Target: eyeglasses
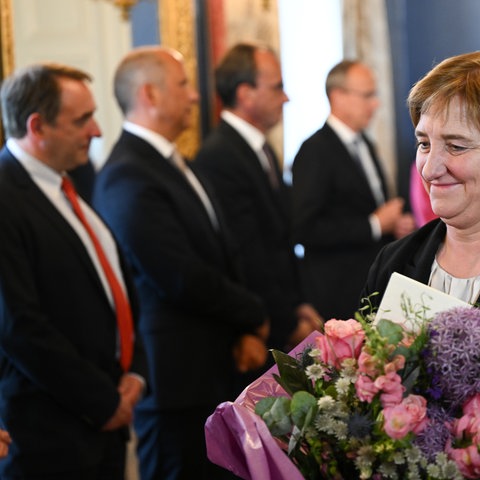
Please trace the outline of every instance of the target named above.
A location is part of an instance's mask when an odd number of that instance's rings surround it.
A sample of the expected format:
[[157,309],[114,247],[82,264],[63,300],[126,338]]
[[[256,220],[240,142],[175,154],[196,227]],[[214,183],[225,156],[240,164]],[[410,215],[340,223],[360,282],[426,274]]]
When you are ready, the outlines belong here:
[[355,95],[365,100],[370,100],[378,98],[378,93],[375,91],[362,92],[354,89],[344,88],[342,88],[343,91],[347,93]]

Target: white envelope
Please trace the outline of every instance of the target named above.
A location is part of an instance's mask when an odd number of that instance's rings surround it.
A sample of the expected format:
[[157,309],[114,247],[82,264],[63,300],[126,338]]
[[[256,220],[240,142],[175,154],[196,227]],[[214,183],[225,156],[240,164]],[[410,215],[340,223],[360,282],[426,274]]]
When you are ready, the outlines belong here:
[[[406,329],[416,331],[416,322],[414,312],[417,312],[417,317],[423,317],[427,320],[432,319],[436,313],[460,306],[465,307],[472,307],[472,305],[452,296],[396,272],[394,272],[391,276],[382,300],[373,323],[377,323],[381,319],[387,319],[405,325]],[[402,310],[402,303],[407,308]]]

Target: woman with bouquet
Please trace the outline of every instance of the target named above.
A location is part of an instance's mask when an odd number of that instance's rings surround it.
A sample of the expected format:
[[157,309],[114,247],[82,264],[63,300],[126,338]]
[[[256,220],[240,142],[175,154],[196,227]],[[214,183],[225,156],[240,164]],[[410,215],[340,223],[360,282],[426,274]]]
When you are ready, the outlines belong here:
[[[301,478],[310,480],[385,479],[417,478],[423,480],[480,479],[480,309],[463,307],[441,312],[430,319],[428,308],[413,312],[414,330],[386,319],[370,322],[375,307],[379,305],[392,273],[397,272],[472,304],[477,303],[480,290],[480,52],[452,57],[439,64],[412,88],[408,101],[417,141],[416,165],[437,218],[411,235],[384,247],[370,270],[363,296],[371,302],[372,310],[364,309],[352,320],[327,320],[321,333],[315,333],[288,355],[273,351],[279,373],[269,372],[252,384],[233,405],[223,405],[214,420],[222,416],[222,421],[210,428],[212,438],[222,438],[217,447],[219,464],[231,467],[239,450],[232,450],[229,461],[225,461],[225,439],[233,431],[245,454],[235,472],[242,478],[253,480],[288,480]],[[286,473],[285,452],[298,470],[298,474]],[[247,415],[251,403],[265,424]],[[224,436],[218,434],[228,422],[235,427]]]
[[[395,271],[474,305],[478,303],[480,290],[480,52],[473,52],[449,58],[437,65],[410,90],[408,104],[417,142],[416,166],[429,197],[433,211],[439,218],[428,223],[410,236],[386,246],[379,254],[370,270],[363,296],[367,297],[375,292],[380,294],[369,298],[378,306],[391,275]],[[464,478],[477,479],[480,475],[480,367],[478,351],[480,340],[480,310],[462,308],[437,314],[428,325],[428,348],[424,355],[426,371],[430,378],[428,411],[429,425],[423,433],[423,453],[427,455],[443,450],[455,461]]]
[[398,272],[472,304],[477,302],[480,291],[480,52],[473,52],[446,59],[435,67],[411,89],[408,99],[408,104],[417,142],[416,165],[430,199],[433,212],[440,218],[429,223],[408,237],[389,245],[380,252],[370,271],[363,297],[377,291],[381,294],[374,299],[379,303],[392,272]]

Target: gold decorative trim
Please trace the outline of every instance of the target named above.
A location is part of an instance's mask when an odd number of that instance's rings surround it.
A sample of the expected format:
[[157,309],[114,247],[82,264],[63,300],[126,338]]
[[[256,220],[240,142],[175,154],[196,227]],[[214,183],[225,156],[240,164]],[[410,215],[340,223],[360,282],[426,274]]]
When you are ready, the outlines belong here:
[[130,17],[131,9],[137,4],[138,0],[107,0],[120,10],[121,16],[124,21],[129,21]]
[[2,78],[7,76],[14,70],[14,63],[13,18],[13,10],[11,0],[0,0],[0,30],[1,52],[1,60]]
[[[194,88],[198,89],[197,65],[195,33],[196,32],[195,17],[195,4],[194,0],[158,0],[161,42],[164,45],[178,50],[184,57],[186,71],[191,84]],[[198,150],[200,143],[200,114],[198,105],[192,110],[192,126],[181,134],[176,142],[179,149],[184,156],[188,158],[193,158]]]
[[[14,52],[13,19],[13,10],[11,0],[0,0],[0,40],[1,44],[0,73],[0,80],[11,74],[14,68]],[[3,125],[0,120],[0,147],[5,142]]]

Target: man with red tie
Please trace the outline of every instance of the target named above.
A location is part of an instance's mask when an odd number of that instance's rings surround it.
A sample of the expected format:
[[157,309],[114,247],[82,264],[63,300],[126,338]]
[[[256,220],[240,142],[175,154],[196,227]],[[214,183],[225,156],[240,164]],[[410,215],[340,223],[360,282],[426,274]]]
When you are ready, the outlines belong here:
[[0,420],[12,437],[9,455],[0,464],[0,479],[57,480],[124,480],[125,448],[134,407],[145,388],[146,366],[142,348],[135,336],[132,309],[133,292],[114,238],[95,212],[79,197],[65,172],[87,163],[90,141],[101,133],[94,118],[95,102],[88,86],[89,74],[63,65],[46,64],[29,66],[4,81],[1,92],[3,122],[8,140],[0,155],[0,414]]

